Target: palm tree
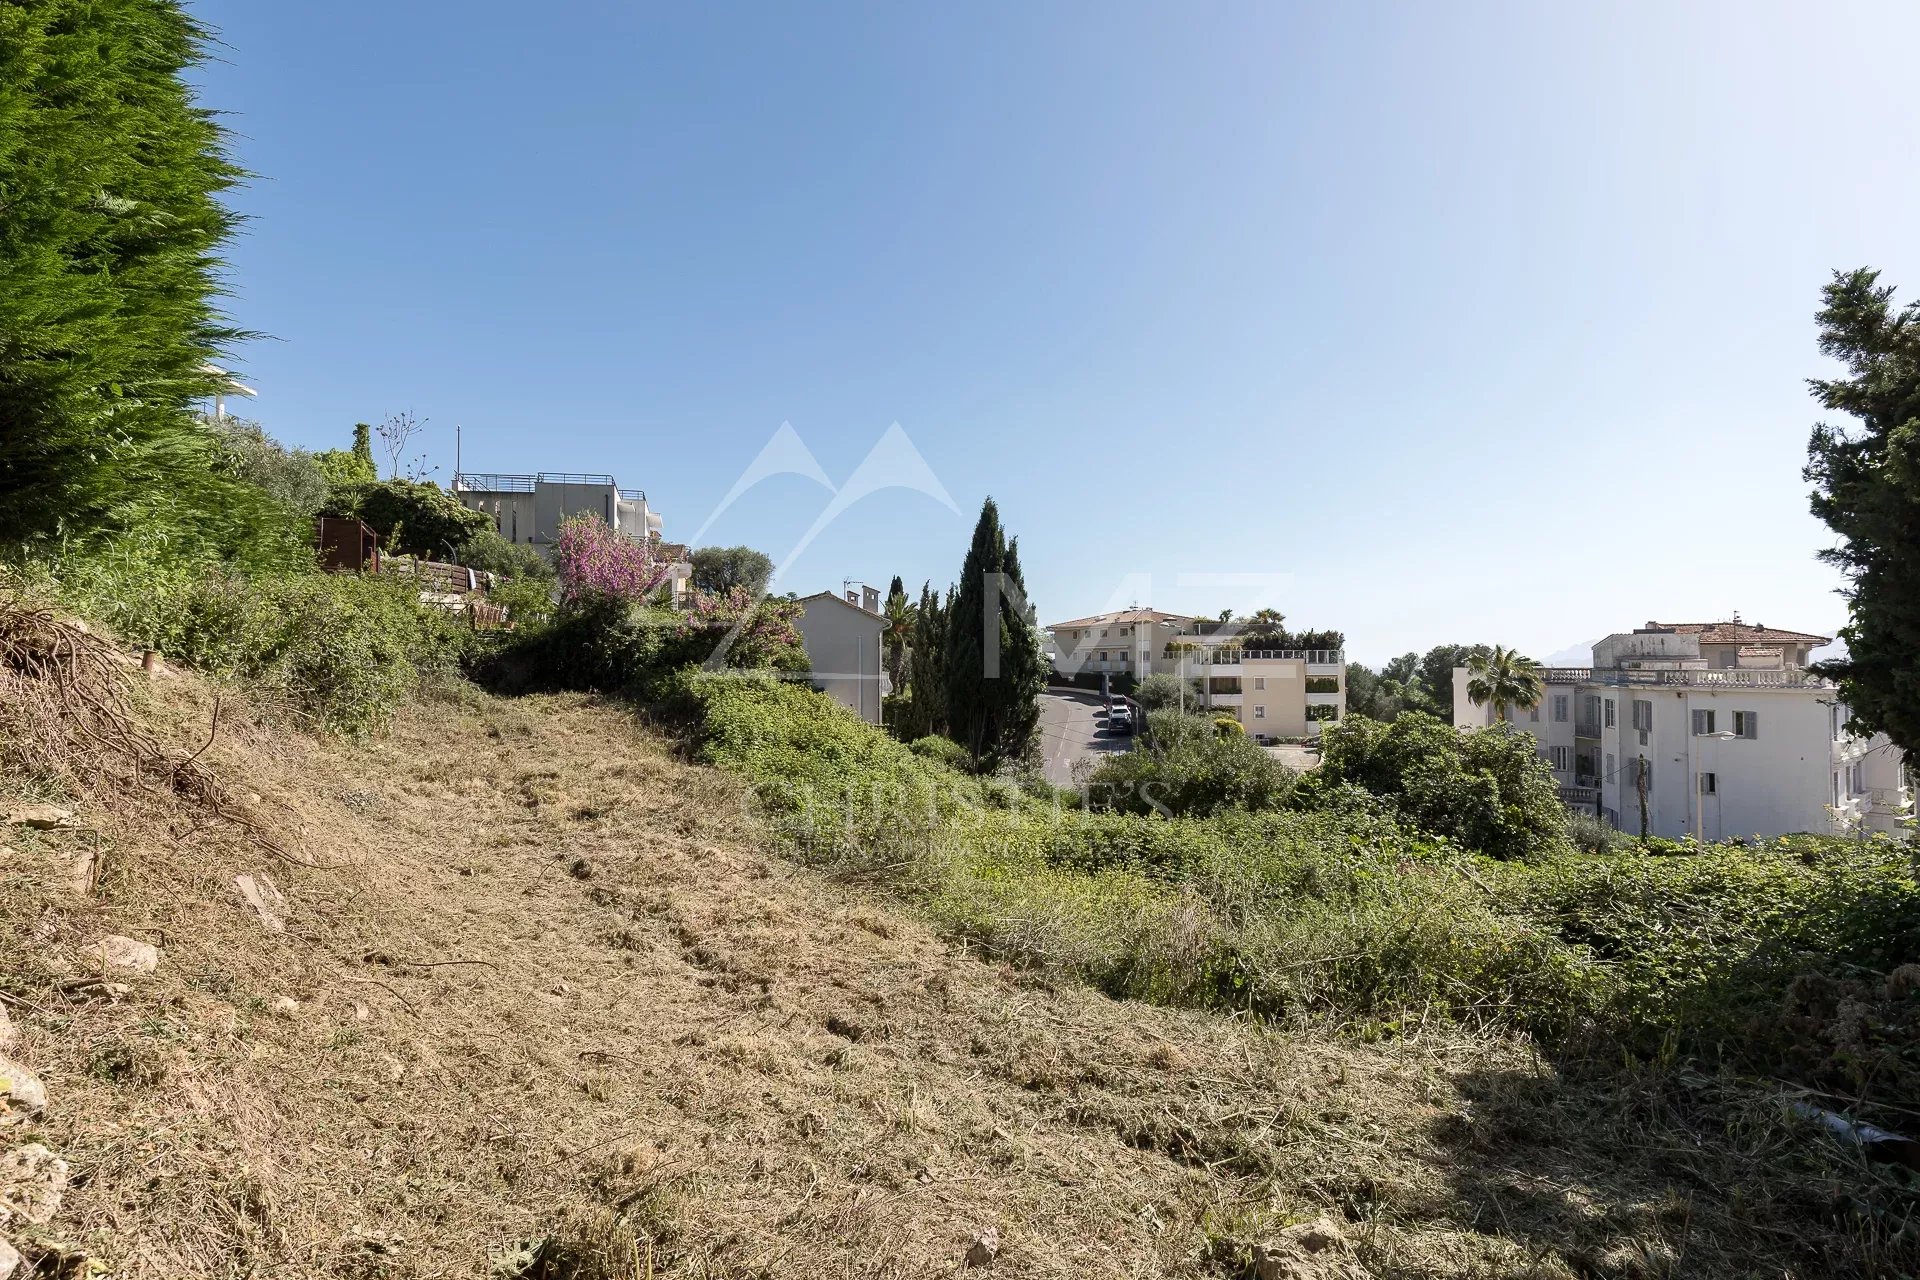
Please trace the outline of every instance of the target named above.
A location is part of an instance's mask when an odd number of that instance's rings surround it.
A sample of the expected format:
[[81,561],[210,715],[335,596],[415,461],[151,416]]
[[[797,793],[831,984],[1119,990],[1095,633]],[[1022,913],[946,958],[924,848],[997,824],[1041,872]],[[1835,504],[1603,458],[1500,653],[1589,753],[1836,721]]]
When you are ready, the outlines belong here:
[[884,605],[885,626],[882,633],[888,667],[889,678],[896,694],[903,690],[904,672],[909,642],[915,627],[918,610],[908,598],[897,575]]
[[1509,708],[1525,709],[1538,705],[1544,694],[1544,683],[1539,662],[1497,644],[1490,652],[1475,653],[1468,660],[1470,678],[1467,688],[1468,698],[1475,706],[1492,705],[1494,721],[1505,720]]

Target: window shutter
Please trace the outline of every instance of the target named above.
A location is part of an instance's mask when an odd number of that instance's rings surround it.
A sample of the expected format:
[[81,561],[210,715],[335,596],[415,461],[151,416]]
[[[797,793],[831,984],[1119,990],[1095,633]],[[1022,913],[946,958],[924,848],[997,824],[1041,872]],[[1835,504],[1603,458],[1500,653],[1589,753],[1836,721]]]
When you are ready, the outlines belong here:
[[1743,736],[1748,739],[1757,739],[1757,712],[1747,711],[1744,717]]
[[1706,733],[1706,712],[1701,710],[1693,710],[1692,715],[1692,733],[1697,736]]

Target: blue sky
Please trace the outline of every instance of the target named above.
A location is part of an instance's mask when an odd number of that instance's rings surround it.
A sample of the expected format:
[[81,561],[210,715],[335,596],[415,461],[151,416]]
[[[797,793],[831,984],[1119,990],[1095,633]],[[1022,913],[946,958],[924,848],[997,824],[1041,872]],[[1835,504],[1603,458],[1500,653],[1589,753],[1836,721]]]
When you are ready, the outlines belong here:
[[[1726,616],[1820,630],[1844,618],[1798,473],[1814,409],[1802,380],[1823,371],[1810,320],[1829,270],[1868,263],[1920,291],[1920,101],[1909,90],[1920,5],[1062,5],[813,7],[462,3],[282,5],[202,0],[191,8],[224,42],[198,79],[257,179],[234,199],[251,221],[230,255],[234,319],[269,336],[236,354],[259,398],[244,409],[289,443],[320,449],[401,408],[428,418],[429,459],[450,476],[460,423],[466,469],[605,471],[649,492],[671,539],[690,538],[784,422],[840,488],[896,423],[960,510],[911,489],[879,490],[844,507],[783,571],[783,589],[954,578],[982,497],[997,498],[1044,621],[1133,602],[1208,613],[1274,604],[1299,625],[1339,627],[1363,661],[1452,640],[1514,643],[1539,656],[1643,621]],[[835,498],[816,478],[767,479],[713,521],[704,538],[788,555]]]

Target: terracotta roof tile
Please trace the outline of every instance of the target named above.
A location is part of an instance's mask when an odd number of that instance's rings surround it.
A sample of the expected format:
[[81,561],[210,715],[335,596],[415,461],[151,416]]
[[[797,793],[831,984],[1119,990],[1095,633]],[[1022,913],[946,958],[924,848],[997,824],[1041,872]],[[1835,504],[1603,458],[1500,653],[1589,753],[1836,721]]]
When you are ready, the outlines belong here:
[[1699,623],[1664,623],[1649,621],[1645,627],[1638,629],[1639,633],[1665,632],[1686,635],[1697,635],[1703,644],[1733,644],[1748,645],[1809,644],[1817,647],[1831,642],[1832,637],[1730,621]]
[[1146,608],[1136,608],[1046,625],[1048,630],[1117,624],[1185,622],[1193,621],[1193,615],[1184,615]]

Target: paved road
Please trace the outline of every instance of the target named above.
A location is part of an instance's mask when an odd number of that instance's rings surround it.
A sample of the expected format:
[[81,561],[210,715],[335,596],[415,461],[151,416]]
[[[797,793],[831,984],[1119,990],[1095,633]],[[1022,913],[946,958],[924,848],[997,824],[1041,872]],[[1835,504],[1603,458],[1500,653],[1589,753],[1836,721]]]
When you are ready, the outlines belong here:
[[1129,736],[1108,734],[1105,729],[1106,712],[1101,698],[1097,693],[1085,690],[1052,688],[1040,695],[1041,728],[1045,777],[1057,786],[1073,785],[1072,766],[1080,759],[1128,749],[1133,741]]

